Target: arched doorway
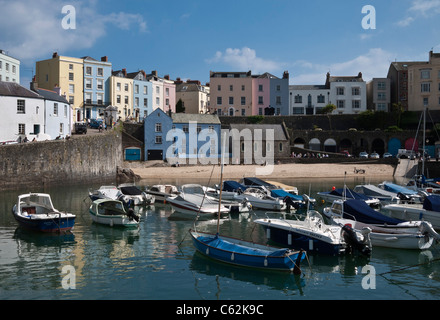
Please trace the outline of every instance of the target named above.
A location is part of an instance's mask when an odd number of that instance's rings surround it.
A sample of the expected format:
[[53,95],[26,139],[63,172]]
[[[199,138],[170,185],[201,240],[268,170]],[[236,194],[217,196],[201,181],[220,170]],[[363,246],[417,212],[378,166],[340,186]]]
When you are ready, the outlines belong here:
[[234,113],[235,111],[233,107],[230,107],[229,110],[229,116],[234,116]]
[[296,147],[301,148],[305,148],[305,140],[301,138],[296,138],[293,143],[293,146]]
[[384,152],[385,154],[385,144],[383,140],[378,138],[374,140],[373,140],[372,144],[372,148],[371,152],[375,152],[379,154],[379,155],[383,155]]
[[351,140],[345,138],[340,141],[339,150],[340,151],[348,151],[351,155],[352,153],[352,144]]
[[319,151],[321,150],[321,143],[319,139],[315,138],[314,138],[309,141],[309,148],[310,150]]

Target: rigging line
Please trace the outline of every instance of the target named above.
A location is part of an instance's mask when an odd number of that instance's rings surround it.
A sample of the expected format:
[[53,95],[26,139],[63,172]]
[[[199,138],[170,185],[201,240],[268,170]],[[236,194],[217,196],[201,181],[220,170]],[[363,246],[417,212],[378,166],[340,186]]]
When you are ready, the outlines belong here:
[[[198,220],[200,213],[202,207],[206,196],[206,191],[204,191],[204,192],[201,204],[200,203],[199,209],[197,213],[196,217],[194,221],[194,228],[196,231],[196,223]],[[210,185],[211,181],[211,180],[215,166],[216,165],[213,165],[210,177],[208,182],[208,186]]]

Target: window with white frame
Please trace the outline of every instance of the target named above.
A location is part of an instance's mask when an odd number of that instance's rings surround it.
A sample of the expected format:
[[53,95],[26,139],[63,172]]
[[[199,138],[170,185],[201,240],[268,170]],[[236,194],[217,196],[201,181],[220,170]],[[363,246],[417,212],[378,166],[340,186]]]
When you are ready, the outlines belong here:
[[69,73],[69,81],[74,81],[74,73]]
[[336,90],[337,91],[336,94],[339,95],[344,95],[345,93],[344,87],[337,87]]
[[92,67],[88,66],[87,68],[86,66],[86,75],[92,75]]
[[360,100],[353,100],[352,103],[352,108],[355,109],[360,109]]
[[156,123],[155,126],[155,132],[162,132],[162,124],[160,123]]
[[424,92],[430,92],[430,83],[421,83],[421,90],[422,94]]
[[63,134],[64,130],[64,124],[62,123],[60,123],[60,134]]
[[360,88],[358,87],[352,87],[352,95],[356,96],[360,95]]
[[121,91],[121,83],[117,82],[119,83],[116,83],[116,89],[117,91]]
[[432,78],[430,76],[430,70],[421,70],[421,76],[420,74],[421,79],[428,79]]
[[18,99],[17,102],[17,113],[20,114],[25,114],[25,100]]
[[86,89],[92,89],[92,79],[88,78],[86,78],[85,81],[85,85]]
[[99,90],[103,90],[103,81],[102,79],[98,79],[97,82],[97,89]]
[[338,109],[342,109],[345,108],[345,100],[337,100],[336,104]]
[[58,116],[58,103],[54,103],[54,105],[53,112],[54,116]]
[[75,88],[74,84],[69,84],[69,92],[70,94],[74,94],[74,90],[75,92],[74,88]]
[[302,96],[298,94],[294,97],[294,103],[302,103]]
[[23,135],[25,134],[25,124],[20,123],[19,125],[18,123],[18,134]]
[[155,144],[162,144],[162,136],[155,136]]
[[102,77],[103,75],[103,68],[97,68],[97,76],[98,76]]

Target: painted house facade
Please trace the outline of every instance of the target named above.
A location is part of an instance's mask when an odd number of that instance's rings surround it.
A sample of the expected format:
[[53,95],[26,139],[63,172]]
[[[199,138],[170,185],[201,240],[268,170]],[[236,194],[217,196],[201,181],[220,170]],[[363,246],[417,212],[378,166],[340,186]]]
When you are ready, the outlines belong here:
[[212,161],[218,162],[220,151],[220,144],[219,140],[221,129],[221,124],[219,118],[215,115],[175,113],[170,116],[157,107],[144,121],[145,160],[166,160],[172,163],[204,163],[208,163]]
[[206,85],[202,85],[200,81],[196,80],[187,80],[185,83],[178,78],[175,82],[176,86],[176,104],[180,100],[182,104],[185,109],[185,113],[198,114],[204,114],[209,112],[210,87]]
[[330,89],[330,103],[336,105],[336,110],[333,111],[333,114],[357,114],[367,110],[367,97],[366,82],[363,80],[361,71],[357,76],[331,76],[330,73],[327,73],[326,87]]
[[128,78],[133,79],[133,111],[134,117],[136,121],[140,122],[149,115],[153,111],[152,98],[152,89],[153,87],[152,83],[147,80],[147,76],[144,70],[140,71],[126,74]]
[[100,61],[99,61],[87,56],[82,58],[83,60],[84,74],[84,101],[81,119],[92,119],[103,118],[104,111],[110,104],[110,80],[112,69],[112,64],[109,62],[107,57],[102,57]]
[[321,109],[325,107],[329,103],[330,99],[330,90],[324,85],[289,85],[290,109],[290,115],[315,115],[319,113]]
[[134,119],[133,114],[133,79],[128,78],[127,75],[126,68],[121,70],[112,72],[112,76],[110,78],[110,104],[118,109],[118,118],[122,119],[123,121],[127,120]]
[[159,108],[166,112],[175,112],[176,102],[176,86],[174,81],[170,80],[169,75],[165,75],[163,78],[158,76],[157,70],[153,70],[151,74],[147,75],[147,80],[151,82],[152,86],[152,110]]

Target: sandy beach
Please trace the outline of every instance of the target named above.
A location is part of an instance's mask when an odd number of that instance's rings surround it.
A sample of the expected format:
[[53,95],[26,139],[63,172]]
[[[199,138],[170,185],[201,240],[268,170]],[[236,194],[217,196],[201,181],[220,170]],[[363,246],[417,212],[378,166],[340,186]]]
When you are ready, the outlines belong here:
[[[388,178],[392,177],[395,169],[394,166],[386,164],[370,164],[372,163],[358,164],[351,163],[339,164],[330,163],[300,164],[294,163],[292,164],[280,164],[266,167],[258,165],[228,165],[224,167],[223,176],[224,179],[239,179],[245,176],[253,176],[267,179],[272,178],[278,179],[301,178],[343,178],[346,172],[346,177],[364,176],[373,177],[381,177]],[[129,168],[143,179],[183,178],[202,178],[219,177],[221,170],[220,166],[184,166],[176,167],[164,166],[158,163],[154,164],[127,164],[125,168]],[[365,173],[356,173],[354,168],[365,170]]]

